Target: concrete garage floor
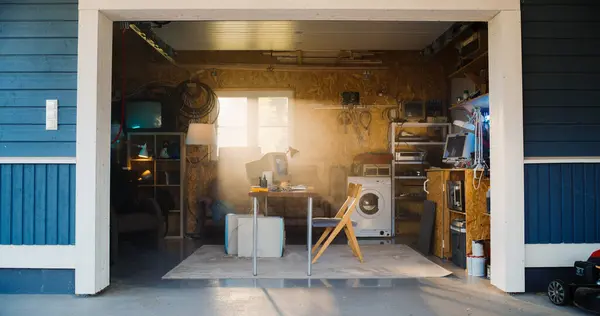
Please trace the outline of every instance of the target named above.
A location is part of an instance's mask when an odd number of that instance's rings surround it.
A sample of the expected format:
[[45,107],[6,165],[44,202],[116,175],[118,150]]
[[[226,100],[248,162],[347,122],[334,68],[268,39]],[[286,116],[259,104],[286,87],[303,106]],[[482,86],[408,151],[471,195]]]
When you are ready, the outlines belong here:
[[443,263],[444,268],[454,270],[456,275],[443,278],[383,280],[330,280],[325,282],[312,280],[308,289],[306,281],[240,280],[221,281],[213,280],[161,280],[162,276],[199,246],[190,241],[169,245],[167,252],[145,251],[130,255],[135,251],[126,249],[129,256],[124,255],[113,269],[112,285],[103,294],[93,297],[77,297],[70,295],[0,295],[0,316],[24,315],[65,316],[72,315],[99,316],[162,315],[255,315],[259,316],[284,315],[444,315],[584,315],[573,307],[557,308],[551,305],[544,296],[530,294],[513,296],[502,293],[490,286],[486,280],[466,277],[463,272]]

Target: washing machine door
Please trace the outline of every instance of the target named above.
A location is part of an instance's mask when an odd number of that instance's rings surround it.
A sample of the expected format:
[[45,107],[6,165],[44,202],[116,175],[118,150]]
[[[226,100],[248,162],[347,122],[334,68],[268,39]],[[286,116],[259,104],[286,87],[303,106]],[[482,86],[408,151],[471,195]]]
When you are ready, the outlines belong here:
[[364,218],[373,218],[378,217],[383,209],[385,209],[385,201],[382,195],[376,190],[371,189],[367,189],[362,191],[357,202],[356,207],[356,211]]

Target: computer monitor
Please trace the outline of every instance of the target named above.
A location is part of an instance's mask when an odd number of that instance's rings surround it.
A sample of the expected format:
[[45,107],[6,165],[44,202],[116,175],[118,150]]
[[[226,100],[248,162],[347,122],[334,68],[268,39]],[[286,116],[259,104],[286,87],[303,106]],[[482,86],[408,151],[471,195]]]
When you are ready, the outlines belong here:
[[470,133],[459,133],[455,134],[451,134],[447,135],[446,141],[444,149],[443,160],[444,163],[454,163],[471,159],[471,155],[474,150],[475,138],[474,134]]
[[289,181],[288,164],[286,153],[276,152],[266,154],[260,159],[246,164],[246,171],[248,179],[252,185],[258,185],[259,181],[264,172],[272,171],[273,175],[273,183]]

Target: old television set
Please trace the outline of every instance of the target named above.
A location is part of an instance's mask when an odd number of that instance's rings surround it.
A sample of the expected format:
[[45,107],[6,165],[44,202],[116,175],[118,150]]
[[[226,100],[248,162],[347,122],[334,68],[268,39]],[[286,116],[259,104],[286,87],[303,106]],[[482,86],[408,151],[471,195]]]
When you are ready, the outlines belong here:
[[402,104],[402,114],[404,119],[414,121],[422,120],[426,118],[426,109],[425,102],[421,101],[410,101]]
[[259,183],[259,178],[263,177],[263,172],[272,172],[272,182],[277,183],[286,182],[290,180],[287,157],[286,153],[278,152],[264,154],[261,159],[247,163],[246,168],[247,177],[251,184],[256,185]]
[[474,150],[475,140],[474,134],[470,133],[458,133],[447,135],[444,150],[442,162],[447,163],[451,163],[464,162],[470,160],[472,154]]
[[125,126],[127,130],[160,130],[163,126],[163,104],[158,100],[131,100],[125,102],[125,113],[126,117],[125,122],[126,122]]

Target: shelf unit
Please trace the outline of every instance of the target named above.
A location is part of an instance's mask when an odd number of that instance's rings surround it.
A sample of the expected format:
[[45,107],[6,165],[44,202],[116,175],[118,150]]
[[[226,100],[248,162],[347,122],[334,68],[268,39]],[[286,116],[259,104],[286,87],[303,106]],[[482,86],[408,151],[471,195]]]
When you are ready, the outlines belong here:
[[[165,220],[168,221],[168,229],[165,239],[183,238],[186,219],[186,213],[181,210],[186,210],[184,195],[185,189],[184,180],[186,179],[185,166],[185,134],[177,132],[131,132],[127,134],[128,140],[127,153],[128,169],[139,171],[140,175],[144,170],[149,170],[152,175],[152,179],[137,186],[151,197],[155,198],[161,204],[159,200],[164,198],[168,195],[172,200],[174,207],[170,209],[162,210],[166,217]],[[165,142],[175,146],[172,148],[178,148],[178,152],[168,153],[175,158],[158,158]],[[139,149],[138,145],[146,144],[149,156],[149,158],[138,158]]]
[[[393,122],[390,127],[390,152],[394,158],[392,165],[392,215],[394,219],[394,226],[393,235],[395,236],[396,232],[396,228],[400,222],[409,221],[417,222],[420,221],[420,214],[412,213],[407,213],[406,210],[400,210],[399,208],[403,203],[416,205],[421,204],[419,212],[422,212],[422,203],[426,197],[402,196],[398,196],[397,187],[409,188],[410,193],[418,193],[423,194],[423,183],[427,178],[424,170],[429,167],[428,161],[395,161],[395,153],[404,148],[408,149],[418,147],[426,147],[428,151],[438,146],[442,151],[445,144],[446,137],[450,131],[451,124],[447,123],[430,123],[408,122]],[[440,130],[437,140],[432,141],[403,141],[405,140],[397,141],[397,136],[401,130],[407,128],[417,130],[421,133],[428,132],[432,130]],[[412,167],[422,169],[423,174],[419,176],[407,175],[397,175],[399,170],[404,167]]]
[[[466,254],[470,254],[473,240],[489,240],[491,236],[490,233],[490,214],[487,213],[487,199],[486,194],[490,186],[490,181],[488,177],[481,180],[479,189],[475,189],[473,184],[475,180],[473,179],[474,173],[474,169],[432,169],[428,171],[427,191],[428,189],[427,199],[434,202],[436,206],[433,241],[433,254],[438,257],[443,259],[452,258],[451,236],[450,227],[452,220],[459,218],[466,220]],[[453,210],[448,207],[448,200],[447,181],[462,181],[464,184],[464,204],[465,208],[463,212]]]

